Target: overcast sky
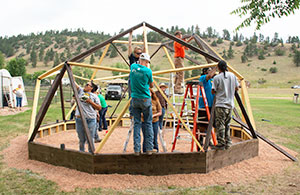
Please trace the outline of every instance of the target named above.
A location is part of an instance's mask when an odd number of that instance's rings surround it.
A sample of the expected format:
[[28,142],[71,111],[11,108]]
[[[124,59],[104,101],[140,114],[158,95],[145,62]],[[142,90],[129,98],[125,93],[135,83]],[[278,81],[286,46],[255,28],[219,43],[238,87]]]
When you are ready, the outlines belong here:
[[[243,20],[236,15],[230,15],[230,12],[241,5],[240,0],[162,0],[150,0],[148,1],[134,0],[39,0],[6,0],[1,2],[0,21],[0,36],[8,36],[41,32],[48,30],[57,30],[82,28],[88,31],[103,31],[106,33],[118,33],[121,28],[127,29],[143,21],[145,21],[154,26],[159,27],[169,28],[176,25],[186,28],[192,25],[198,25],[202,33],[209,25],[218,31],[222,36],[222,30],[227,29],[232,34],[233,31]],[[257,35],[261,33],[272,38],[275,32],[279,32],[279,36],[285,39],[289,36],[300,36],[300,29],[299,25],[300,13],[298,9],[295,14],[281,19],[274,20],[262,27],[261,31],[256,31]],[[243,29],[240,33],[250,37],[254,32],[254,26]]]

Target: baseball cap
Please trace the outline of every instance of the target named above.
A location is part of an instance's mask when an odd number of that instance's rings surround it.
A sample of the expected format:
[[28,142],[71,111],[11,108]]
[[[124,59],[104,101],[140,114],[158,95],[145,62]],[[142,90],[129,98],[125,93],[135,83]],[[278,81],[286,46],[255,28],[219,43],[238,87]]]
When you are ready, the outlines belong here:
[[150,57],[147,53],[143,53],[140,55],[140,59],[144,60],[148,60],[146,61],[150,62]]

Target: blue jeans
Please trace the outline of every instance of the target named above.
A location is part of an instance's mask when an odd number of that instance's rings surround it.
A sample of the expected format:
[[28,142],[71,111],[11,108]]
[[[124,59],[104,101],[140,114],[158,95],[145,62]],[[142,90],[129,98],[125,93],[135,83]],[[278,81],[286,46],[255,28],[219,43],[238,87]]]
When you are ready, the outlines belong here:
[[148,151],[152,151],[153,149],[153,139],[152,118],[152,106],[151,99],[144,99],[132,98],[132,112],[134,119],[134,134],[133,138],[134,144],[134,152],[140,152],[141,150],[141,142],[140,133],[142,125],[141,118],[141,113],[143,113],[143,115],[145,126],[144,138],[145,146],[145,150]]
[[[85,151],[85,142],[87,141],[87,137],[86,137],[83,125],[81,118],[77,118],[75,119],[76,123],[76,129],[79,140],[79,150],[81,151]],[[86,118],[86,123],[87,121],[88,128],[92,142],[91,144],[93,145],[94,143],[94,132],[96,129],[96,122],[97,124],[96,118]],[[90,153],[91,151],[91,149],[89,145],[88,149]]]
[[17,107],[22,107],[22,97],[16,97]]
[[159,117],[158,125],[161,130],[163,126],[163,120],[165,113],[165,108],[162,108],[162,115],[160,116]]
[[[106,107],[104,108],[102,108],[99,112],[100,117],[99,120],[99,131],[103,130],[101,129],[107,130],[107,122],[105,116],[108,108]],[[102,125],[103,123],[103,127],[102,129]]]
[[[158,142],[157,140],[158,132],[159,129],[158,128],[159,121],[152,123],[153,137],[153,148],[157,150],[158,151],[159,151]],[[142,125],[142,129],[143,135],[145,138],[146,127],[145,129],[145,124],[143,121]],[[144,138],[143,145],[143,152],[146,152],[146,143]]]

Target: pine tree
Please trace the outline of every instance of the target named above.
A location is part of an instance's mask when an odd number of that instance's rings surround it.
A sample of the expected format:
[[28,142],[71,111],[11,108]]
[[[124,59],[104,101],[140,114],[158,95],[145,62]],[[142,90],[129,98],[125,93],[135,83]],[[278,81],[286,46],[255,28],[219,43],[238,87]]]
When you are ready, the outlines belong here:
[[93,53],[90,58],[90,64],[94,64],[95,61]]
[[34,49],[33,49],[30,54],[30,60],[32,63],[32,67],[36,67],[37,61],[37,55]]
[[4,68],[5,60],[4,56],[0,50],[0,69]]
[[234,50],[233,50],[231,45],[230,44],[229,50],[227,52],[227,57],[230,59],[234,58]]
[[58,65],[60,61],[59,60],[58,54],[56,51],[55,54],[53,66],[54,67]]
[[294,56],[293,61],[298,68],[300,65],[300,51],[296,50],[294,53]]
[[39,61],[43,61],[44,55],[44,48],[43,45],[40,49],[39,54]]
[[8,63],[6,69],[10,72],[11,76],[25,76],[26,72],[26,68],[25,67],[27,63],[25,59],[21,58],[15,58],[11,59]]

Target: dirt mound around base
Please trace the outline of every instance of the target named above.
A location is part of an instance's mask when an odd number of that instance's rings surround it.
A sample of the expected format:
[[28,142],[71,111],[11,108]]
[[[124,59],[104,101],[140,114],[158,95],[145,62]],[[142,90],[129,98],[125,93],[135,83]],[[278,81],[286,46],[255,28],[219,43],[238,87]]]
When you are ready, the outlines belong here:
[[[97,175],[81,172],[67,168],[55,166],[40,162],[31,160],[28,159],[27,137],[24,135],[15,138],[10,142],[10,146],[2,151],[1,153],[4,157],[3,161],[10,167],[20,169],[28,169],[43,176],[47,179],[56,182],[61,189],[65,191],[72,191],[76,188],[95,188],[99,187],[120,190],[131,188],[140,188],[166,186],[191,187],[196,187],[208,185],[222,185],[229,182],[238,184],[252,182],[262,176],[273,174],[280,172],[287,167],[293,162],[267,144],[260,140],[259,145],[259,156],[211,172],[207,174],[182,174],[159,176],[150,176],[122,174],[112,174],[108,175],[102,174]],[[61,143],[66,143],[63,136],[70,137],[70,131],[57,137],[57,146]],[[113,144],[119,143],[122,147],[125,137],[121,139],[114,139]],[[285,148],[289,153],[295,156],[298,153]],[[53,136],[49,136],[41,139],[53,139]],[[78,143],[75,138],[75,146],[78,147]],[[132,150],[132,143],[128,147],[128,149]],[[76,133],[74,131],[72,135],[76,137]]]

